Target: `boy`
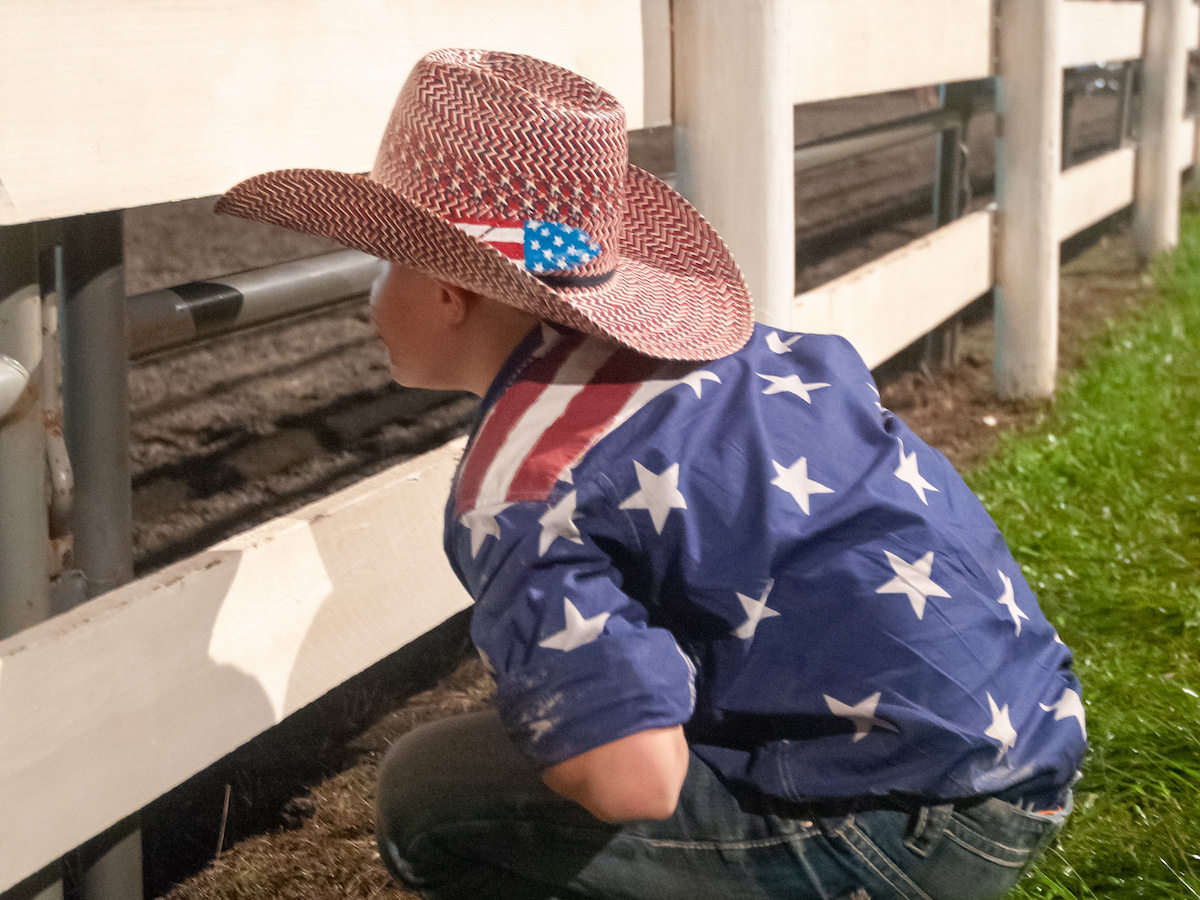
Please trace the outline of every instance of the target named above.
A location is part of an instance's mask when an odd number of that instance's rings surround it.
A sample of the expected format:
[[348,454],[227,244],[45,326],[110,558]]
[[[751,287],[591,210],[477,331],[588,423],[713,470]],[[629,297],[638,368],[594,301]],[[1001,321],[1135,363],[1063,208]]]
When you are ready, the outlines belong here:
[[471,635],[497,682],[496,711],[426,725],[397,742],[380,772],[379,825],[382,857],[397,879],[433,898],[657,897],[999,898],[1062,825],[1084,746],[1084,715],[1068,651],[1044,617],[994,525],[948,463],[881,406],[866,366],[840,337],[789,334],[754,326],[746,288],[721,239],[675,191],[627,163],[623,110],[603,89],[564,69],[513,54],[442,50],[421,59],[400,94],[370,177],[303,169],[263,174],[231,189],[217,209],[328,236],[391,261],[371,301],[398,380],[406,386],[469,389],[485,399],[447,503],[445,547],[456,572],[476,601]]

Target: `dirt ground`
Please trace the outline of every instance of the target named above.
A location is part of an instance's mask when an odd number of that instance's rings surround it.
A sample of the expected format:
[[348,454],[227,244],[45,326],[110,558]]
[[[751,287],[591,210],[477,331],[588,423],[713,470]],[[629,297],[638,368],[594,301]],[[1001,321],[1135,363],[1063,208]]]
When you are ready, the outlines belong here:
[[[407,391],[394,385],[362,300],[139,362],[131,370],[136,560],[143,574],[440,444],[466,427],[476,405],[472,397]],[[418,722],[483,706],[490,688],[482,671],[465,652],[465,618],[460,617],[214,766],[143,812],[148,895],[190,900],[261,897],[404,897],[388,885],[372,842],[371,819],[374,767],[388,743]],[[932,138],[801,173],[797,180],[797,290],[813,287],[932,230],[933,216],[910,211],[929,205],[935,147]],[[921,368],[917,350],[876,372],[884,402],[961,469],[981,459],[1001,432],[1036,421],[1046,404],[1002,402],[992,387],[992,328],[983,303],[960,332],[958,363],[946,369]],[[126,216],[127,283],[131,294],[333,249],[328,242],[211,214],[211,199],[130,211]],[[1063,270],[1060,355],[1065,372],[1074,365],[1087,338],[1142,300],[1144,287],[1126,234],[1107,234]],[[908,92],[797,110],[797,141],[810,140],[927,108],[928,97]],[[972,208],[990,201],[994,120],[986,108],[973,119],[967,142]],[[671,154],[661,135],[642,136],[634,158],[663,177]],[[1104,138],[1106,110],[1078,108],[1081,146]]]

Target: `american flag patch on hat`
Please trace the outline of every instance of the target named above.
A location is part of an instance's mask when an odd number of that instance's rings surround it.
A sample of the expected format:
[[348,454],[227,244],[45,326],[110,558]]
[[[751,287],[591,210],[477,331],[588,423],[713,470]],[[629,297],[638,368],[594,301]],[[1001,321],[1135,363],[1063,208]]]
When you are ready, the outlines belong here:
[[534,273],[571,271],[584,265],[600,253],[601,248],[586,231],[562,223],[533,219],[524,221],[486,220],[457,221],[455,227],[489,244],[514,263]]

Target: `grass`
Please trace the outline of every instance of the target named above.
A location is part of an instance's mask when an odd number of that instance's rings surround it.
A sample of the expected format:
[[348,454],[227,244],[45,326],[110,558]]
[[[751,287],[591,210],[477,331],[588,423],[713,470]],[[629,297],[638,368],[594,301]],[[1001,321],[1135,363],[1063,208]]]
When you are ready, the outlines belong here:
[[1200,898],[1200,203],[1186,206],[1179,249],[1154,267],[1156,299],[1131,319],[1109,328],[1038,427],[1002,442],[993,457],[967,477],[1007,537],[1046,613],[1073,651],[1087,710],[1090,747],[1076,791],[1076,811],[1057,844],[1013,894],[1013,898]]

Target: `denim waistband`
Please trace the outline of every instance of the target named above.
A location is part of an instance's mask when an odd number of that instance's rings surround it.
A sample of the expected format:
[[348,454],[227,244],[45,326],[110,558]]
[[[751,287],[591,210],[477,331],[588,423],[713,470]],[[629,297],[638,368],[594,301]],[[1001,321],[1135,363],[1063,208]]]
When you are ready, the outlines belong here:
[[[924,807],[947,805],[966,808],[994,797],[1028,812],[1049,812],[1062,808],[1070,787],[1043,789],[1027,784],[1018,784],[997,793],[956,798],[934,798],[917,795],[901,795],[867,796],[847,798],[825,798],[802,801],[792,801],[775,798],[762,798],[771,811],[793,817],[812,819],[830,818],[876,810],[891,810],[912,813]],[[759,807],[760,803],[742,803],[743,807]]]

